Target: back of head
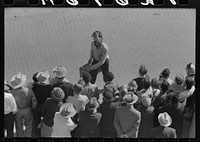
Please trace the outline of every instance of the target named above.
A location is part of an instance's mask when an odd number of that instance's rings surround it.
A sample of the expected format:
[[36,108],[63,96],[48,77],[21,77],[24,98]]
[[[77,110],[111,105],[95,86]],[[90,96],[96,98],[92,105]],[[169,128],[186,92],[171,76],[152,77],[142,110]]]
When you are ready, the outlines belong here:
[[63,100],[65,96],[65,94],[63,90],[59,87],[54,87],[51,93],[51,96],[54,101],[58,101],[59,102]]
[[159,89],[159,80],[157,78],[153,78],[151,81],[151,87],[154,88]]
[[165,80],[164,79],[161,85],[161,88],[163,92],[166,92],[167,91],[169,87],[169,83]]
[[74,84],[73,89],[75,93],[80,93],[81,92],[83,88],[82,85],[78,84]]
[[89,72],[84,72],[82,78],[85,83],[89,83],[91,79],[91,76]]
[[32,76],[33,81],[37,83],[38,82],[37,75],[39,72],[35,72],[37,73],[33,74],[33,78]]
[[114,74],[112,72],[108,72],[106,75],[106,81],[110,81],[108,82],[113,81],[114,77]]
[[185,81],[186,85],[186,89],[189,90],[191,89],[194,84],[194,79],[190,77],[188,77],[188,79],[187,77]]
[[145,65],[143,64],[141,64],[139,68],[139,74],[142,76],[146,75],[148,71]]
[[144,77],[146,78],[143,79],[143,88],[147,90],[147,88],[148,90],[151,84],[150,79],[150,77],[148,75]]
[[179,74],[175,77],[175,80],[174,80],[176,84],[181,85],[184,81],[184,79],[183,75]]
[[194,75],[195,73],[195,65],[191,63],[190,63],[186,65],[186,71],[188,75]]
[[165,68],[162,72],[161,74],[163,78],[168,78],[170,74],[170,69],[169,68]]

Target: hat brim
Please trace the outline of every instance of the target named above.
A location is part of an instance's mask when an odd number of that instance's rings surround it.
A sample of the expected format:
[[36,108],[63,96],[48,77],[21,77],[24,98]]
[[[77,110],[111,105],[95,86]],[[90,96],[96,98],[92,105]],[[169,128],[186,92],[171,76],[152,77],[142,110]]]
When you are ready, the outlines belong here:
[[75,110],[72,112],[71,112],[67,115],[66,116],[62,115],[61,111],[60,114],[60,115],[65,118],[72,117],[77,113]]
[[[14,87],[11,83],[11,87],[14,89],[20,88],[21,87],[25,85],[26,84],[27,76],[28,75],[24,75],[23,78],[22,82],[19,84],[15,86]],[[11,81],[14,80],[12,77]]]
[[127,104],[134,104],[138,101],[138,97],[136,95],[134,99],[132,102],[128,102],[125,100],[123,101]]
[[172,121],[171,117],[169,117],[169,119],[168,123],[164,124],[161,120],[161,114],[158,118],[158,120],[161,126],[167,127],[171,125]]
[[90,107],[89,105],[89,101],[86,106],[87,109],[89,110],[93,110],[98,108],[99,106],[98,102],[97,105],[94,107]]
[[67,75],[65,74],[61,76],[60,76],[56,74],[56,77],[59,78],[63,78]]
[[42,81],[39,80],[39,76],[43,73],[41,72],[37,73],[37,76],[36,77],[39,83],[43,83],[47,84],[50,78],[50,74],[48,73],[49,74],[45,76],[46,80]]

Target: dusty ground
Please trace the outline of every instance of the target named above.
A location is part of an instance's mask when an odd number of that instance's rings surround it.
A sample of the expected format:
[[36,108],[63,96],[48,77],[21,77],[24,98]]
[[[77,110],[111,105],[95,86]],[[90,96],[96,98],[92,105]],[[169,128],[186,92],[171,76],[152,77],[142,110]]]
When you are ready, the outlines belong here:
[[[125,84],[130,80],[138,75],[138,66],[143,63],[147,66],[150,77],[158,77],[159,73],[166,67],[171,68],[171,78],[174,79],[174,76],[179,73],[185,75],[185,65],[190,62],[195,63],[195,9],[158,9],[120,8],[113,8],[107,9],[103,8],[7,8],[5,11],[5,66],[5,78],[8,82],[13,75],[20,71],[29,76],[29,82],[34,72],[45,70],[49,70],[52,74],[52,69],[56,66],[60,64],[64,65],[68,70],[67,78],[74,84],[79,78],[78,68],[88,61],[89,55],[91,36],[92,32],[96,30],[102,31],[105,43],[108,45],[110,58],[110,69],[115,75],[115,81],[120,85]],[[99,74],[97,82],[101,89],[103,85],[102,76],[103,75]]]

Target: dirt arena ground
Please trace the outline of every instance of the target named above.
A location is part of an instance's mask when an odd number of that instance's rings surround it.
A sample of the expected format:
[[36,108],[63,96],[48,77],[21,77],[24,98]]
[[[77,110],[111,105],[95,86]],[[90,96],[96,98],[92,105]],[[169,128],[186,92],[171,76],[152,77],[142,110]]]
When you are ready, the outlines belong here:
[[[191,62],[195,64],[195,9],[169,9],[159,8],[155,9],[141,8],[86,8],[5,8],[5,63],[4,67],[5,71],[5,78],[8,82],[13,75],[21,71],[29,77],[28,81],[30,81],[33,74],[38,71],[47,70],[52,74],[52,69],[56,66],[61,64],[67,68],[68,72],[67,79],[74,84],[79,78],[78,68],[87,62],[89,55],[91,36],[92,32],[96,30],[102,31],[105,43],[108,45],[110,58],[110,69],[115,75],[115,81],[120,85],[125,84],[132,79],[138,76],[138,68],[140,64],[145,64],[149,70],[148,73],[151,78],[158,77],[160,72],[166,67],[170,68],[171,72],[171,78],[174,79],[174,76],[179,73],[185,75],[185,67],[187,63]],[[103,83],[102,74],[98,74],[97,83],[102,89]]]

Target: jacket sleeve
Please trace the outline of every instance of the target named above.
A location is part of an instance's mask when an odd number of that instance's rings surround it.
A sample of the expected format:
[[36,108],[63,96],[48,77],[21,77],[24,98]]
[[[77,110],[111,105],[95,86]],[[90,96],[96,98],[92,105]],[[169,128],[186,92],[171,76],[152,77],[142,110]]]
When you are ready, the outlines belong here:
[[114,126],[117,132],[118,137],[121,137],[119,136],[123,134],[123,133],[120,123],[120,122],[118,118],[118,110],[115,111],[114,122]]
[[137,138],[138,137],[138,133],[141,119],[141,115],[139,112],[138,117],[134,123],[133,122],[134,126],[133,124],[132,128],[127,134],[128,137],[135,135],[134,137]]
[[29,92],[31,96],[32,108],[33,109],[35,109],[38,103],[35,96],[34,91],[33,93],[32,89],[29,89]]

